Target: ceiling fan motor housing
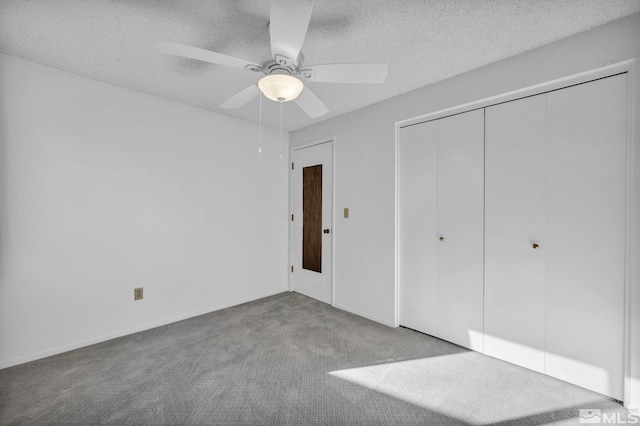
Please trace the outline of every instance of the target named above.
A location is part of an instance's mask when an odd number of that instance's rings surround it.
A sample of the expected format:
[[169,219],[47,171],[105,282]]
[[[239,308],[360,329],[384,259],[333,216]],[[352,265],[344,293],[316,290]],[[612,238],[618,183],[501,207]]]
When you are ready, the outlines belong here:
[[300,52],[296,60],[294,61],[282,55],[277,54],[273,57],[269,56],[265,58],[262,63],[262,68],[260,71],[267,75],[288,73],[290,75],[297,75],[304,60],[304,56],[302,52]]
[[258,86],[261,92],[269,99],[279,102],[287,102],[296,99],[304,87],[303,83],[299,80],[299,64],[301,64],[304,58],[301,52],[295,62],[284,56],[276,54],[274,58],[268,57],[262,63],[262,71],[266,76],[258,81]]

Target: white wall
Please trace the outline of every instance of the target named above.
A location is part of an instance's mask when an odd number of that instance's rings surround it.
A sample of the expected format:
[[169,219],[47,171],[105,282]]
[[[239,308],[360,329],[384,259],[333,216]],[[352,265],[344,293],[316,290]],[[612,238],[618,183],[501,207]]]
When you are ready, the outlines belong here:
[[[394,249],[395,215],[395,122],[486,98],[640,56],[640,13],[627,18],[438,83],[292,133],[291,140],[292,147],[328,137],[335,137],[336,147],[335,182],[336,217],[335,230],[335,305],[347,310],[390,325],[395,324],[395,253]],[[630,259],[634,306],[640,307],[640,172],[640,135],[636,132],[634,139],[635,176],[634,227],[630,232],[635,236]],[[640,308],[632,310],[633,360],[632,403],[640,408]],[[640,85],[636,79],[634,102],[640,101]],[[350,207],[350,219],[343,219],[341,213],[344,207]],[[636,129],[640,129],[640,113],[634,112]],[[402,72],[392,68],[389,72]]]
[[[287,220],[288,204],[287,159],[279,160],[279,131],[263,128],[263,154],[257,154],[258,125],[108,85],[0,54],[0,367],[4,367],[283,291],[287,290]],[[144,287],[144,300],[133,302],[133,287]]]

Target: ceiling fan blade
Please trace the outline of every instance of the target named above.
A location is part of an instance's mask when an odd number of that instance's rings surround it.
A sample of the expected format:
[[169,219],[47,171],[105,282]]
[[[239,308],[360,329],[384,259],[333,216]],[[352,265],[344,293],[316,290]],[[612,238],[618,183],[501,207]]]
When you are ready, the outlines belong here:
[[253,84],[238,93],[227,100],[218,107],[228,109],[235,109],[239,108],[258,96],[259,90],[256,84]]
[[270,27],[271,48],[272,54],[276,61],[283,60],[277,56],[283,56],[295,62],[299,54],[307,32],[313,6],[312,3],[305,0],[273,0],[271,4],[270,19]]
[[190,46],[183,45],[171,42],[163,41],[157,42],[157,47],[160,51],[178,56],[231,67],[238,68],[246,68],[252,70],[260,70],[261,66],[251,62],[211,51]]
[[341,64],[334,64],[314,65],[308,66],[300,71],[300,76],[305,80],[316,82],[339,83],[383,83],[388,74],[388,68],[387,64],[377,63],[345,63]]
[[306,87],[305,87],[298,97],[295,100],[299,107],[308,115],[312,118],[316,118],[324,115],[329,112],[328,108],[324,104],[317,96]]

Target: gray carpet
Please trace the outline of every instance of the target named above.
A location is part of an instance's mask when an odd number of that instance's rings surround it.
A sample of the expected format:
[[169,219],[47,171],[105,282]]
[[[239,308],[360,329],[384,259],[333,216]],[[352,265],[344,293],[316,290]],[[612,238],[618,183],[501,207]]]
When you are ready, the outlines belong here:
[[578,424],[578,408],[596,408],[624,413],[622,407],[603,396],[404,328],[393,329],[350,314],[301,295],[288,292],[0,371],[0,424],[196,424],[219,425],[380,425],[473,424]]

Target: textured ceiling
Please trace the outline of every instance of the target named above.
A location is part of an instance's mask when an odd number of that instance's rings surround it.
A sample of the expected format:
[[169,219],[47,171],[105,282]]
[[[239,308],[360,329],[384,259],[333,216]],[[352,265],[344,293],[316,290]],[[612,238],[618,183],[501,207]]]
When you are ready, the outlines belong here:
[[[258,122],[258,99],[237,110],[221,110],[216,106],[257,80],[261,74],[165,55],[155,48],[156,41],[165,40],[208,49],[247,60],[258,61],[270,52],[268,32],[269,0],[0,0],[0,52],[105,82],[251,121]],[[284,128],[294,130],[375,103],[583,31],[640,11],[639,0],[315,0],[313,14],[302,50],[307,64],[347,62],[384,62],[389,64],[389,74],[384,85],[370,85],[306,83],[329,108],[329,114],[312,121],[292,102],[284,104]],[[263,122],[276,128],[279,122],[278,103],[263,101]]]

